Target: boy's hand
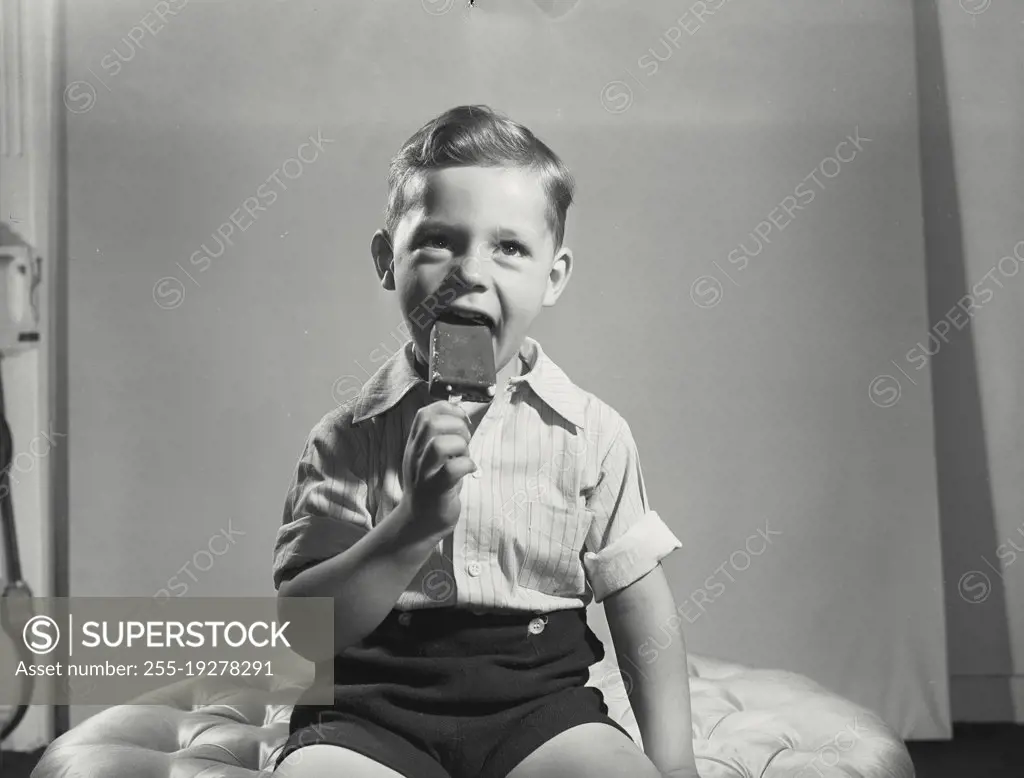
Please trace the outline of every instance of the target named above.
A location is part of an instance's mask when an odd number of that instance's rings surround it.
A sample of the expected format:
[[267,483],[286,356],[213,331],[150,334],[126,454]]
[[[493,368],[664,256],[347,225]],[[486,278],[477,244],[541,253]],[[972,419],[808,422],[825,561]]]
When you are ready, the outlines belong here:
[[445,537],[455,529],[461,510],[459,490],[461,479],[478,468],[467,455],[471,435],[468,416],[462,408],[446,401],[438,401],[420,409],[414,419],[403,457],[404,492],[402,500],[415,527],[416,535]]

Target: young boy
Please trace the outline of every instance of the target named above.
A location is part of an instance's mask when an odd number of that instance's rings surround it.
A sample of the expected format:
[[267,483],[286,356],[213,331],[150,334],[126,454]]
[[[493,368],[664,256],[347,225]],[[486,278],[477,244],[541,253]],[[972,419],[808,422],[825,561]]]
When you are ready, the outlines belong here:
[[[571,276],[574,256],[561,240],[575,184],[559,158],[528,129],[479,105],[451,109],[419,129],[391,162],[385,227],[374,234],[370,248],[383,289],[396,292],[412,339],[377,371],[355,398],[325,416],[310,434],[297,468],[275,547],[274,580],[281,596],[327,596],[335,598],[335,656],[308,658],[333,663],[336,695],[333,707],[296,705],[276,772],[287,778],[346,776],[425,778],[695,777],[686,657],[675,604],[659,562],[681,543],[648,505],[636,448],[627,423],[610,406],[575,386],[526,333],[542,308],[555,305]],[[425,378],[431,326],[442,315],[487,323],[499,378],[492,402],[455,404],[429,397]],[[604,647],[586,625],[585,607],[591,600],[604,603],[617,656],[639,668],[634,657],[643,641],[668,627],[674,638],[657,662],[644,666],[628,691],[647,754],[609,717],[600,691],[586,685],[590,666],[604,657]]]

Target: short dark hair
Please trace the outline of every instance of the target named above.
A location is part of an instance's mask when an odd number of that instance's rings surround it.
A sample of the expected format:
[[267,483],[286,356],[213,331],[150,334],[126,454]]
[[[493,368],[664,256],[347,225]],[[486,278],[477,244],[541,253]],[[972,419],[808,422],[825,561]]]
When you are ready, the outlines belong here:
[[392,236],[399,221],[415,200],[406,189],[409,182],[424,171],[463,166],[505,166],[520,167],[538,172],[548,199],[547,220],[555,239],[556,250],[561,247],[565,229],[566,216],[573,199],[575,185],[572,175],[556,154],[526,127],[496,112],[484,105],[465,105],[450,109],[426,123],[406,141],[390,163],[388,178],[388,199],[385,211],[385,225]]

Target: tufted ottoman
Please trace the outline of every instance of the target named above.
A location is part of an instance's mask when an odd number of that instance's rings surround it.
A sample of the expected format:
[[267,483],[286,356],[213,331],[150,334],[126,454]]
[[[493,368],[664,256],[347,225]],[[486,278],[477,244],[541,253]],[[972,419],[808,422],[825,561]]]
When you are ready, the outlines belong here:
[[[874,714],[830,692],[803,676],[783,671],[756,670],[690,654],[689,661],[695,751],[701,778],[913,778],[914,772],[908,752],[896,734]],[[146,698],[147,705],[122,705],[108,708],[56,739],[46,751],[30,778],[251,778],[258,775],[268,778],[288,732],[290,706],[258,704],[253,691],[219,689],[196,679],[167,687]],[[590,683],[602,689],[611,714],[640,743],[640,735],[625,692],[629,674],[618,672],[613,658],[592,666]]]

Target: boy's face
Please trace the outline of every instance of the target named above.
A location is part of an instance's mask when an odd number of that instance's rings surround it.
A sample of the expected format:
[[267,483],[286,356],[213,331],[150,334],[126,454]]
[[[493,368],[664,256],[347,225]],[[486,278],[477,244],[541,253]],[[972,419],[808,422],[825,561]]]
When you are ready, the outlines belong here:
[[377,231],[371,245],[383,288],[398,291],[403,314],[422,361],[428,361],[430,327],[442,312],[486,320],[490,326],[496,366],[500,371],[517,353],[533,321],[542,307],[554,305],[569,279],[572,263],[572,253],[564,247],[555,252],[554,237],[546,220],[547,198],[537,174],[514,167],[458,167],[428,171],[421,176],[421,196],[400,220],[390,241],[386,231]]

